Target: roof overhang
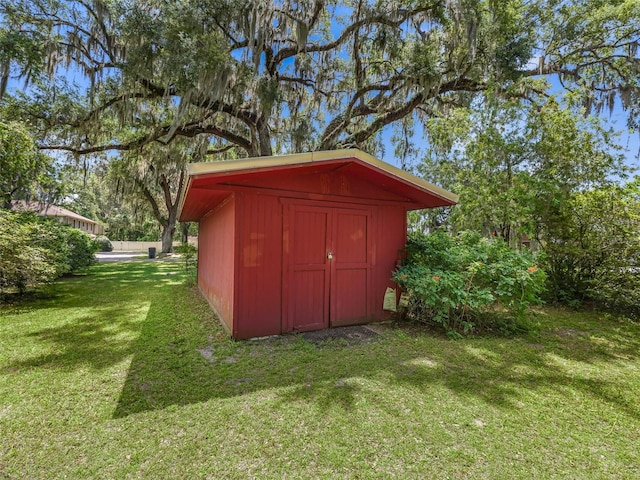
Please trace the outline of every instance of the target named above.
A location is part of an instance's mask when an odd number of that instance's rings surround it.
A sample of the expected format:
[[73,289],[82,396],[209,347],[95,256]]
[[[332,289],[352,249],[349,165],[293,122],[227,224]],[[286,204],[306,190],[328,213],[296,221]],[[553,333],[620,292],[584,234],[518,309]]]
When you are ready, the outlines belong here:
[[56,217],[66,217],[80,221],[93,224],[99,224],[96,221],[80,215],[63,207],[43,202],[28,202],[21,200],[15,200],[11,201],[13,210],[19,210],[32,211],[41,216]]
[[403,198],[408,210],[455,205],[458,200],[458,196],[357,149],[345,149],[288,155],[251,158],[236,160],[202,163],[193,163],[188,165],[188,180],[179,203],[180,221],[197,221],[226,197],[238,183],[272,176],[310,172],[315,173],[328,172],[337,169],[377,185]]

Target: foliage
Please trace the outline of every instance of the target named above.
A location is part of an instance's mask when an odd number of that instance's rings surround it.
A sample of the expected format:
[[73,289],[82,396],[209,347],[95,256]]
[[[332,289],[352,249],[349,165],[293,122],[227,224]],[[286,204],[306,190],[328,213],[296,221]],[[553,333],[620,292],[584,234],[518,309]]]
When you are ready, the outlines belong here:
[[135,201],[130,203],[123,200],[119,206],[111,210],[106,218],[107,223],[106,233],[109,237],[115,240],[134,241],[159,241],[158,223],[148,214],[145,203]]
[[[202,135],[212,139],[209,152],[233,157],[355,146],[374,152],[380,145],[378,135],[385,126],[400,123],[405,130],[447,111],[468,104],[481,92],[497,92],[505,98],[531,99],[544,94],[551,86],[535,77],[557,76],[572,93],[572,101],[594,110],[610,107],[618,94],[624,107],[632,108],[637,90],[637,37],[640,9],[634,0],[582,0],[574,2],[507,0],[455,0],[444,2],[406,0],[341,2],[313,0],[298,2],[248,2],[232,0],[167,2],[108,2],[11,0],[1,7],[0,66],[5,78],[26,78],[36,82],[37,102],[18,95],[12,98],[13,112],[35,119],[49,147],[88,154],[111,149],[129,152],[149,143],[165,145],[180,137],[187,139]],[[69,67],[90,85],[88,94],[62,80]]]
[[198,257],[197,258],[198,251],[197,247],[188,243],[184,243],[175,248],[175,252],[181,255],[184,259],[185,272],[189,281],[194,284],[198,281],[196,277],[197,273]]
[[66,166],[64,172],[69,181],[69,198],[65,207],[81,215],[95,219],[99,219],[105,224],[106,234],[114,240],[143,241],[158,241],[160,237],[160,231],[157,219],[153,215],[151,206],[132,184],[133,175],[126,175],[117,168],[118,164],[115,160],[111,163],[97,159],[81,169],[73,165]]
[[[140,180],[141,172],[150,165],[139,158],[131,157],[131,165],[124,169],[122,159],[113,158],[109,160],[94,158],[80,169],[78,165],[67,165],[64,169],[65,176],[69,179],[69,194],[65,207],[83,216],[100,220],[105,227],[105,235],[114,240],[133,241],[158,241],[161,237],[161,225],[154,215],[153,205],[145,196],[137,184]],[[148,172],[142,184],[149,190],[153,203],[162,216],[166,216],[164,198],[157,184],[161,183],[174,192],[177,185],[172,181],[179,178],[179,171],[176,177],[172,176],[166,181],[152,172]],[[170,163],[170,159],[158,160],[158,166],[165,162]],[[158,157],[163,156],[165,152],[158,152]],[[182,168],[182,163],[177,169]]]
[[70,270],[69,251],[61,228],[57,228],[54,223],[45,221],[30,212],[13,212],[5,210],[0,210],[0,294],[16,288],[22,293],[29,287],[49,282]]
[[70,179],[68,208],[90,218],[99,218],[105,223],[108,236],[113,239],[135,241],[154,241],[163,240],[163,252],[169,252],[177,224],[178,202],[186,182],[185,167],[188,162],[202,159],[200,152],[201,140],[187,142],[183,139],[179,139],[167,146],[149,145],[132,152],[128,152],[120,157],[107,160],[95,159],[84,166],[83,171],[79,171],[77,165],[65,167],[65,176]]
[[467,333],[480,324],[486,328],[496,328],[500,309],[504,309],[511,318],[514,324],[521,320],[527,308],[532,304],[540,303],[539,297],[544,288],[545,274],[536,265],[537,260],[527,251],[520,252],[512,249],[499,239],[489,240],[482,238],[478,233],[466,232],[454,238],[441,231],[428,235],[413,233],[407,245],[407,259],[394,274],[393,279],[402,289],[410,294],[409,315],[422,322],[435,322],[443,326],[447,331]]
[[106,214],[117,200],[108,189],[104,179],[106,175],[105,162],[98,159],[93,159],[86,157],[82,163],[77,162],[66,163],[60,168],[60,172],[65,178],[67,182],[66,189],[66,195],[62,206],[82,216],[104,223]]
[[[0,97],[10,81],[32,82],[28,91],[8,92],[2,103],[9,117],[29,121],[43,149],[89,156],[112,150],[121,154],[111,156],[128,203],[148,202],[144,216],[154,217],[160,225],[164,252],[170,251],[177,220],[177,201],[184,186],[183,164],[211,155],[218,159],[354,147],[380,154],[387,143],[382,131],[392,125],[395,130],[391,140],[402,160],[420,150],[417,133],[432,120],[480,101],[489,93],[503,100],[542,103],[552,86],[544,78],[559,78],[569,92],[567,104],[599,112],[619,99],[626,110],[636,108],[638,93],[638,28],[640,9],[633,0],[610,2],[583,0],[575,2],[508,0],[466,0],[434,1],[409,0],[337,2],[320,0],[253,2],[230,0],[165,2],[158,1],[11,0],[0,4]],[[122,214],[120,225],[139,214],[134,206]],[[110,238],[122,238],[120,226],[109,231]],[[81,80],[75,85],[68,79],[70,72]]]
[[73,273],[83,270],[95,262],[95,246],[88,234],[50,219],[40,217],[32,212],[14,212],[0,209],[0,294],[16,289],[22,293],[28,289],[51,281],[66,273]]
[[[611,146],[611,138],[597,125],[565,111],[547,97],[554,87],[547,79],[561,81],[563,97],[560,104],[581,115],[613,108],[616,102],[633,113],[640,98],[638,60],[640,5],[636,0],[579,0],[575,1],[475,0],[427,1],[409,0],[337,2],[320,0],[257,2],[231,0],[165,2],[12,0],[0,4],[0,96],[10,81],[32,82],[28,91],[8,91],[1,103],[7,117],[28,121],[42,148],[81,156],[114,150],[120,154],[108,157],[120,194],[128,200],[113,210],[110,237],[148,237],[152,229],[138,228],[153,217],[160,224],[164,251],[170,251],[176,226],[178,200],[184,187],[184,164],[208,155],[230,158],[356,146],[375,154],[384,147],[383,128],[396,126],[392,140],[401,158],[420,151],[412,138],[426,126],[434,146],[448,152],[465,144],[451,168],[473,173],[460,179],[462,202],[449,221],[445,215],[429,216],[428,227],[454,222],[457,230],[480,227],[486,235],[495,232],[514,245],[525,235],[543,241],[558,213],[589,180],[579,171],[597,172],[596,183],[617,155],[598,145]],[[439,140],[437,130],[474,110],[492,103],[499,106],[466,119],[457,138]],[[513,111],[512,105],[532,106],[526,115]],[[69,71],[81,79],[76,86],[68,80]],[[436,162],[451,160],[444,155],[430,159]]]
[[65,238],[68,249],[69,271],[74,273],[83,270],[96,263],[95,253],[98,246],[86,232],[73,228],[67,228],[65,234]]
[[[147,213],[161,229],[162,252],[167,253],[172,251],[177,222],[179,201],[186,184],[185,168],[187,163],[202,159],[202,149],[207,147],[200,141],[187,142],[183,139],[179,139],[167,146],[146,145],[135,152],[131,152],[112,162],[109,174],[110,181],[117,184],[117,192],[129,205],[144,204]],[[157,240],[157,232],[153,236],[150,240]]]
[[539,108],[525,109],[516,104],[507,109],[502,105],[497,107],[489,100],[484,107],[472,112],[459,110],[448,119],[430,121],[431,154],[420,167],[421,172],[431,180],[438,182],[460,194],[460,204],[443,215],[429,212],[422,218],[412,218],[417,224],[429,227],[444,225],[453,232],[476,228],[486,236],[497,234],[514,246],[527,239],[545,254],[544,268],[548,275],[548,296],[550,300],[571,304],[594,302],[601,308],[634,310],[638,297],[636,269],[639,233],[637,183],[616,187],[613,182],[623,183],[628,171],[614,143],[615,136],[594,119],[577,116],[551,99]]
[[110,252],[113,250],[113,246],[110,240],[105,236],[97,236],[94,241],[96,245],[97,249],[97,251],[104,252]]
[[437,217],[442,212],[427,212],[423,221],[428,226],[446,224],[455,231],[477,229],[487,236],[496,234],[513,246],[517,246],[523,238],[537,239],[554,223],[558,210],[565,209],[572,196],[578,191],[608,184],[612,176],[626,173],[618,147],[614,143],[615,137],[594,118],[586,118],[563,107],[553,98],[547,100],[543,105],[526,108],[516,103],[506,105],[488,97],[485,103],[473,110],[458,110],[449,116],[430,121],[428,127],[431,144],[429,154],[418,168],[420,173],[428,179],[459,194],[460,200],[457,207],[448,211],[449,217]]
[[17,199],[28,199],[39,196],[38,188],[47,187],[51,182],[52,172],[51,159],[39,151],[34,140],[24,126],[17,122],[0,122],[0,207],[7,209],[11,208],[11,201]]
[[594,302],[599,309],[621,310],[636,317],[640,317],[640,276],[638,272],[640,265],[640,194],[638,181],[622,187],[615,186],[577,193],[570,201],[562,218],[557,220],[557,226],[548,233],[554,236],[544,244],[546,255],[545,267],[549,276],[549,292],[553,300],[570,303],[585,302]]

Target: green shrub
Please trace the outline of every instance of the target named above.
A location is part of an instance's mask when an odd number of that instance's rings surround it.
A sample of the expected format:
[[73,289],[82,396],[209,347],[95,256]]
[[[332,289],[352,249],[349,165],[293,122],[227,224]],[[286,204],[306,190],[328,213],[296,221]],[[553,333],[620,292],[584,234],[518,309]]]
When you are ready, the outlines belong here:
[[187,278],[190,283],[194,283],[198,280],[196,279],[197,273],[197,248],[193,245],[187,243],[183,243],[175,248],[175,252],[179,254],[184,258],[185,264],[185,271],[187,275]]
[[39,217],[31,212],[15,212],[7,210],[0,210],[0,295],[12,291],[24,292],[28,289],[51,281],[66,273],[79,271],[95,263],[95,245],[87,233],[62,224],[55,220]]
[[105,236],[101,235],[102,236],[97,236],[94,241],[97,247],[97,251],[104,252],[109,252],[113,251],[113,246],[110,240]]
[[511,329],[521,321],[528,306],[540,302],[539,296],[543,290],[546,276],[537,266],[535,257],[528,251],[519,252],[510,248],[500,239],[488,240],[473,232],[467,232],[453,238],[441,231],[430,235],[412,234],[407,245],[407,258],[394,274],[393,279],[402,289],[410,294],[408,315],[420,321],[435,322],[441,325],[449,332],[468,333],[481,324],[485,328]]
[[46,221],[29,212],[13,212],[5,210],[0,210],[0,293],[15,290],[23,292],[29,287],[49,282],[69,271],[70,267],[68,262],[69,252],[64,233],[60,226]]
[[640,318],[640,180],[623,186],[614,186],[582,192],[573,197],[569,205],[570,212],[549,236],[554,241],[547,241],[543,246],[546,253],[544,268],[548,275],[548,300],[578,306],[583,303],[591,304],[600,309],[621,313],[636,319]]
[[97,245],[86,232],[73,228],[66,228],[65,232],[68,251],[69,272],[76,272],[84,269],[92,265],[96,262],[95,252],[97,251]]

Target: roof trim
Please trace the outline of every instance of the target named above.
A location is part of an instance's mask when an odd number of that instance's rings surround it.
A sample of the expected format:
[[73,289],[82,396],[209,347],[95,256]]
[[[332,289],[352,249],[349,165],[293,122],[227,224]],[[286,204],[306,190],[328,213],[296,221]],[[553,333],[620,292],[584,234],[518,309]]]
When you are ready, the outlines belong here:
[[300,166],[317,162],[355,159],[414,187],[454,204],[458,202],[459,196],[430,183],[412,174],[378,159],[371,155],[358,149],[340,149],[333,150],[271,156],[245,158],[243,159],[193,163],[187,164],[187,180],[180,197],[178,207],[179,217],[181,217],[185,201],[194,179],[212,174],[240,172],[244,170],[257,170],[290,166],[291,167]]
[[21,200],[16,200],[11,202],[16,208],[18,210],[32,211],[41,216],[56,217],[67,217],[78,220],[97,225],[100,223],[90,218],[85,217],[58,205],[49,204],[42,202],[28,202]]
[[[352,158],[356,158],[393,176],[454,203],[458,202],[459,196],[415,176],[403,170],[378,159],[373,156],[358,149],[343,149],[337,150],[323,151],[264,157],[255,157],[238,160],[231,160],[212,162],[191,163],[187,165],[189,178],[215,173],[274,167],[299,165],[330,160],[336,160]],[[179,209],[182,210],[182,201]],[[187,188],[182,192],[186,194]]]

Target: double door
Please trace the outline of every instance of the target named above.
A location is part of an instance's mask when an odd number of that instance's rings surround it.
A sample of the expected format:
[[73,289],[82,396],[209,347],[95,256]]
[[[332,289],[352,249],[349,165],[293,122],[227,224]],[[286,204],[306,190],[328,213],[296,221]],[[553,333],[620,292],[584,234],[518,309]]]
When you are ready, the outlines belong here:
[[370,248],[371,210],[357,208],[293,203],[285,206],[284,259],[285,286],[283,299],[285,331],[306,331],[367,322],[370,316],[371,256]]

